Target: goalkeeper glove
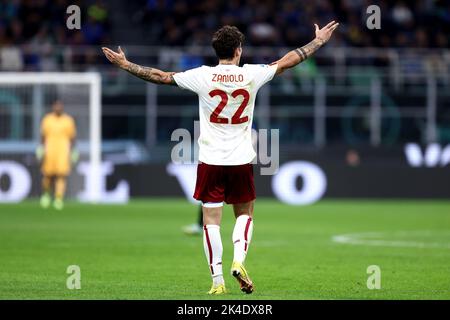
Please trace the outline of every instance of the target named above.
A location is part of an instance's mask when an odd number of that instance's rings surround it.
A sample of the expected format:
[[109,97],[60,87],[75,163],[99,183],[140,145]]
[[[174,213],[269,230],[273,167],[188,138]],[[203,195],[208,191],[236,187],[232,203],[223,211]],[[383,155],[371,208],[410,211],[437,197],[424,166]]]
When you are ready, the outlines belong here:
[[45,152],[44,146],[42,145],[40,145],[36,148],[35,153],[36,157],[38,161],[41,161],[44,156]]
[[79,159],[80,155],[77,149],[72,149],[71,156],[71,160],[73,164],[77,163]]

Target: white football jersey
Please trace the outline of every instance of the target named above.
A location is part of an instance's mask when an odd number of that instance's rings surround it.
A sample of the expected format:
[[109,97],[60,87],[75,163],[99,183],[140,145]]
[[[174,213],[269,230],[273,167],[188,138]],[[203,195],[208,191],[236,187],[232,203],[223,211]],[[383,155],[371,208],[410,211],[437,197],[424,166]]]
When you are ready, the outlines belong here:
[[198,141],[199,145],[199,161],[210,165],[238,165],[250,163],[256,155],[252,145],[251,132],[256,95],[260,87],[272,79],[277,69],[277,65],[247,64],[241,67],[234,65],[225,65],[221,64],[214,67],[204,66],[174,74],[174,80],[180,88],[191,90],[199,95],[200,136]]

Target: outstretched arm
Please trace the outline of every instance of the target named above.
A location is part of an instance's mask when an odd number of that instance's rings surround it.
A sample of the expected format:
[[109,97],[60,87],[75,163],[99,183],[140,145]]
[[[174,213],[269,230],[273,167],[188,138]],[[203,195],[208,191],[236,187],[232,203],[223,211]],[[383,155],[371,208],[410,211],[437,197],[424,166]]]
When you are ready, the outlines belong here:
[[119,45],[118,49],[118,53],[108,48],[104,47],[101,49],[109,61],[116,65],[120,68],[127,71],[135,76],[147,81],[157,84],[177,85],[173,78],[173,74],[176,72],[166,72],[159,70],[155,68],[146,67],[135,64],[127,60],[125,55]]
[[329,40],[334,30],[338,27],[339,23],[332,21],[320,30],[317,24],[315,24],[315,34],[316,36],[314,40],[302,47],[296,49],[289,52],[279,60],[274,63],[278,63],[276,74],[279,74],[283,72],[287,69],[291,68],[302,62],[308,58]]

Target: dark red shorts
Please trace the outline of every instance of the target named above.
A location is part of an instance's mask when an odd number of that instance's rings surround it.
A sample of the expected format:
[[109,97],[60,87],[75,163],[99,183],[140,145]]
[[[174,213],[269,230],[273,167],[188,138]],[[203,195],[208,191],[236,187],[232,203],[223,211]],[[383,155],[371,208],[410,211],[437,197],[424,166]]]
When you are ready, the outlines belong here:
[[253,165],[249,164],[231,166],[211,165],[203,163],[199,163],[197,169],[197,177],[194,198],[203,202],[203,203],[212,202],[216,203],[225,201],[228,204],[245,203],[253,200],[256,198],[254,182]]

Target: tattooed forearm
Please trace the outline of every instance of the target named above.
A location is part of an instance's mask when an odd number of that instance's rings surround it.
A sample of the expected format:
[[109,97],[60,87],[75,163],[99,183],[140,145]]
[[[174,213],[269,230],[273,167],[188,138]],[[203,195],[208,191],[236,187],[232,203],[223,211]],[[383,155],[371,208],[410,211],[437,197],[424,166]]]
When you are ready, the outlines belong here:
[[301,47],[296,49],[289,52],[279,60],[276,62],[278,63],[277,74],[281,73],[285,70],[294,67],[308,58],[321,47],[325,43],[321,40],[316,38],[309,43]]
[[316,38],[309,43],[302,47],[295,50],[294,50],[298,55],[300,58],[300,62],[304,61],[305,60],[309,57],[323,45],[322,41]]
[[136,76],[146,81],[158,84],[167,84],[176,85],[175,81],[173,77],[174,72],[164,72],[155,68],[141,66],[130,62],[128,62],[123,69]]

